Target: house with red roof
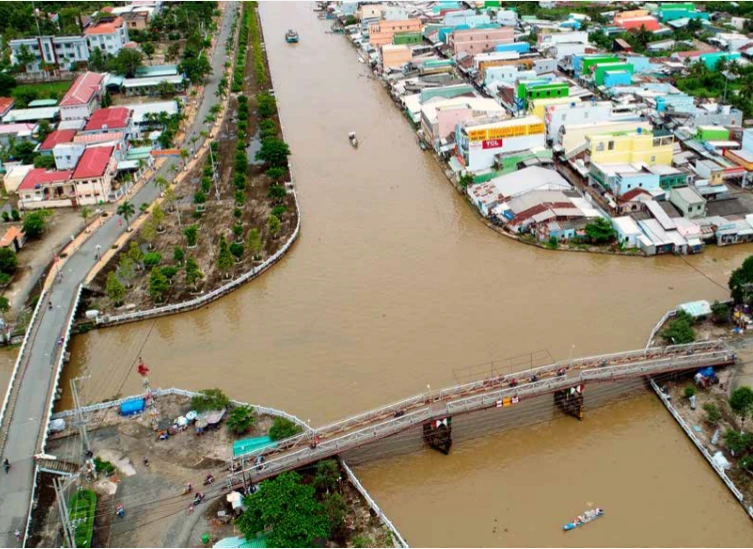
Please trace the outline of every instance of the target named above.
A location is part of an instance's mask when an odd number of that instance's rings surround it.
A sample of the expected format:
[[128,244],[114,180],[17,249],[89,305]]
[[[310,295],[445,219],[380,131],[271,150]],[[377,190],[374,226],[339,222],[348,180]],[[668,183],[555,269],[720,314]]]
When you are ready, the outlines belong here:
[[123,133],[127,134],[131,134],[132,116],[132,110],[126,107],[111,107],[100,109],[93,113],[80,133],[84,135],[91,134]]
[[71,143],[76,134],[76,130],[55,130],[48,135],[37,150],[42,154],[50,155],[53,154],[53,148],[57,145],[63,143]]
[[105,75],[87,71],[76,79],[59,103],[60,111],[60,116],[63,121],[72,120],[88,119],[100,106],[101,99],[104,92],[104,83]]
[[70,180],[72,172],[68,171],[47,170],[43,168],[38,168],[30,170],[18,187],[19,205],[21,209],[34,209],[54,207],[74,206],[76,194],[75,187]]
[[109,15],[103,15],[99,21],[90,25],[84,32],[89,45],[90,52],[98,47],[103,53],[115,55],[129,42],[128,27],[123,18],[119,16]]
[[116,199],[118,192],[113,195],[112,180],[117,170],[117,160],[115,154],[115,146],[97,146],[86,149],[80,159],[71,177],[76,188],[77,198],[77,203],[83,205],[92,205],[110,201],[111,197]]
[[14,104],[14,99],[7,97],[0,97],[0,118],[4,117],[12,108]]

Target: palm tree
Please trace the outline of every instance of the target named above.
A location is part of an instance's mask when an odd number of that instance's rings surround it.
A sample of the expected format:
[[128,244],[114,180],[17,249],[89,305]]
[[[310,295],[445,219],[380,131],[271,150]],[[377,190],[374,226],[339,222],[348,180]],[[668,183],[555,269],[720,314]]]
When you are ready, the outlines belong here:
[[80,211],[80,214],[83,219],[84,223],[84,227],[87,231],[88,233],[88,218],[91,214],[91,209],[87,206],[83,206]]
[[187,171],[187,160],[190,155],[190,154],[187,149],[183,148],[180,149],[180,154],[183,164],[184,167]]
[[747,101],[750,101],[753,96],[753,74],[747,74],[741,79],[740,84],[739,93],[741,97]]
[[130,219],[135,213],[135,207],[128,201],[124,201],[117,209],[117,214],[122,216],[126,221],[127,226],[127,230],[130,231]]
[[161,176],[159,176],[155,178],[154,182],[157,187],[163,192],[164,192],[169,188],[171,184],[168,180]]
[[164,193],[164,200],[168,203],[168,207],[171,212],[175,210],[175,201],[176,197],[175,192],[172,188],[168,187]]

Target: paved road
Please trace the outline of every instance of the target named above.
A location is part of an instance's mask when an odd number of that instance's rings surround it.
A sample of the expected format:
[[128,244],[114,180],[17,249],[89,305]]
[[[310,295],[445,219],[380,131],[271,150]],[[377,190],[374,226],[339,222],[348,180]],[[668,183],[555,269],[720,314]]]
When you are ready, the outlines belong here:
[[[63,268],[63,280],[53,286],[49,297],[54,306],[50,311],[44,306],[38,320],[39,329],[34,340],[30,342],[29,361],[24,378],[16,382],[15,391],[19,391],[17,405],[11,421],[4,455],[11,463],[10,475],[0,472],[0,546],[10,547],[19,546],[13,535],[14,530],[24,531],[30,502],[34,471],[33,456],[39,451],[36,445],[42,424],[46,425],[46,402],[55,367],[58,339],[62,334],[78,288],[93,265],[97,246],[104,250],[109,249],[126,228],[118,223],[117,216],[113,216],[87,241],[72,255]],[[212,104],[218,102],[215,93],[226,58],[225,43],[229,35],[235,3],[227,4],[212,63],[214,73],[208,80],[203,101],[188,135],[198,135],[205,126],[204,121]],[[153,202],[159,192],[155,185],[148,183],[131,199],[137,211],[140,204]],[[178,160],[170,160],[157,173],[171,180],[174,173],[170,167]]]

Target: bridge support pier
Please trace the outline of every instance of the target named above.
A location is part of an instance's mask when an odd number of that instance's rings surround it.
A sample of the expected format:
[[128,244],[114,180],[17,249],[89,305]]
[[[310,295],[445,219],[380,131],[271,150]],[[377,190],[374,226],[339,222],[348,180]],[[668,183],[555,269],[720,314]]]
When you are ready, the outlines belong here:
[[449,453],[452,443],[452,432],[451,417],[447,417],[442,419],[432,421],[423,425],[423,438],[426,444],[445,455]]
[[554,397],[555,404],[566,414],[581,420],[583,419],[584,408],[583,385],[579,385],[572,388],[556,391],[555,390]]

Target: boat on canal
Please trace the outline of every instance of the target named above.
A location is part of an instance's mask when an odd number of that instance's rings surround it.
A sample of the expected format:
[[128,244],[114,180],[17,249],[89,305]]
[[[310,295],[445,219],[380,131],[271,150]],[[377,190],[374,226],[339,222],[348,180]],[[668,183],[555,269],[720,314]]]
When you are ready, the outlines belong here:
[[574,519],[573,521],[563,525],[563,530],[568,531],[573,530],[596,519],[604,514],[604,510],[598,507],[591,510],[588,510]]
[[350,143],[354,148],[358,148],[359,143],[355,132],[350,132],[348,136]]
[[298,43],[299,41],[299,36],[297,32],[291,29],[290,28],[285,35],[286,42],[291,43]]

